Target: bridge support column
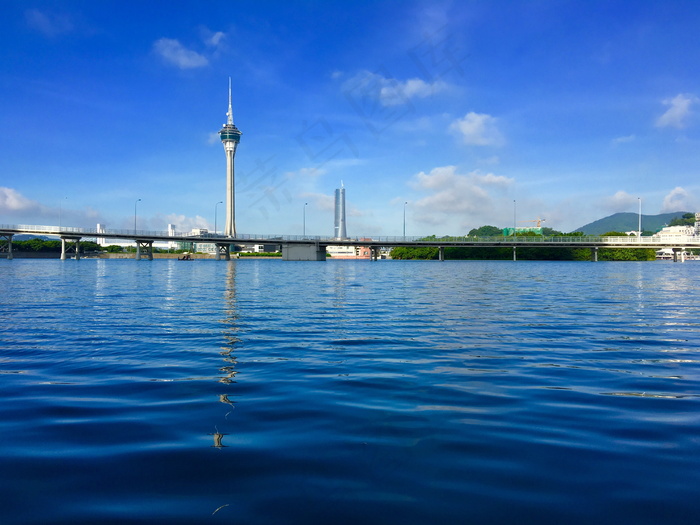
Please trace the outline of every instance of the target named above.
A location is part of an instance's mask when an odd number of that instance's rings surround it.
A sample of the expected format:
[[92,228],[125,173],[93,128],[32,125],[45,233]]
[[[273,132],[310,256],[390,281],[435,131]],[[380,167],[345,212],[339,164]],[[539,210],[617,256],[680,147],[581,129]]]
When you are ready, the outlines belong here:
[[282,259],[288,261],[326,261],[326,247],[317,243],[313,244],[282,244]]
[[231,246],[229,243],[223,244],[225,243],[216,243],[216,260],[221,260],[222,256],[227,261],[231,260],[230,251]]
[[6,257],[9,261],[13,259],[12,244],[12,239],[14,234],[9,233],[7,234],[0,234],[0,240],[4,240],[8,243],[5,245],[0,245],[0,253],[7,253]]
[[70,257],[71,252],[75,254],[75,259],[78,260],[80,259],[80,244],[79,246],[80,237],[66,237],[62,236],[61,238],[62,248],[60,260],[65,260]]
[[153,260],[153,250],[152,246],[153,242],[152,240],[139,240],[135,240],[136,244],[136,253],[135,260],[141,260],[143,255],[149,260]]
[[685,248],[673,248],[673,261],[676,262],[685,262]]
[[594,247],[592,248],[591,249],[591,261],[593,262],[597,262],[598,260],[598,247]]
[[515,262],[517,260],[516,253],[516,246],[513,246],[513,261]]
[[439,261],[444,261],[445,259],[444,255],[445,249],[445,248],[441,246],[441,247],[438,248],[439,252],[438,251],[439,257]]

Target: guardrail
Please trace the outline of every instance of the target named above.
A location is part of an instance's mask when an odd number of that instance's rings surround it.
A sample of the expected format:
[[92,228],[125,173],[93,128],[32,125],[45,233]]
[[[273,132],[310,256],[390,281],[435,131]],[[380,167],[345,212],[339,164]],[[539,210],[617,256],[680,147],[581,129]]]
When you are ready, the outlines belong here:
[[227,242],[268,242],[272,243],[291,242],[319,242],[327,245],[352,243],[356,245],[365,242],[374,246],[420,244],[436,246],[463,245],[549,245],[589,246],[594,245],[629,246],[641,245],[646,246],[661,246],[700,245],[700,236],[681,236],[675,237],[660,236],[638,237],[634,236],[614,237],[590,236],[556,236],[552,237],[530,236],[506,237],[502,236],[490,237],[451,236],[437,237],[397,236],[361,236],[340,240],[332,237],[301,235],[251,234],[239,234],[233,239],[222,234],[209,233],[195,234],[188,232],[156,231],[121,229],[107,229],[30,225],[0,225],[0,232],[48,235],[78,235],[97,238],[123,238],[142,239],[157,238],[161,240],[177,240],[213,242],[219,240]]

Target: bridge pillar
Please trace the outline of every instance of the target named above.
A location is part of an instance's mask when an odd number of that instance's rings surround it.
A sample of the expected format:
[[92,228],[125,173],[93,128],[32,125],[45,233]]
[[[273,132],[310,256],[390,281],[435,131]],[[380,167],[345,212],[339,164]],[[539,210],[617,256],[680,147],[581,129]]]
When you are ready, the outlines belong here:
[[326,247],[317,243],[313,244],[282,244],[282,259],[289,261],[326,261]]
[[79,245],[80,237],[71,237],[61,236],[62,250],[60,259],[65,260],[69,257],[71,252],[75,253],[75,259],[78,260],[80,259],[80,247]]
[[14,234],[10,233],[5,234],[0,234],[0,240],[4,239],[8,243],[5,245],[0,245],[0,253],[4,252],[8,255],[5,257],[9,260],[13,260],[12,243],[12,239]]
[[227,261],[231,260],[230,251],[231,246],[229,243],[223,244],[225,243],[216,243],[216,260],[221,260],[222,256]]
[[142,240],[136,239],[136,253],[135,260],[141,260],[143,254],[148,260],[153,260],[153,250],[152,246],[153,242],[152,240]]
[[591,261],[593,262],[597,262],[598,260],[598,247],[594,247],[592,248],[591,249]]
[[439,249],[439,261],[444,261],[445,259],[444,254],[445,248],[441,246],[441,247],[437,248]]
[[513,261],[515,262],[517,260],[516,253],[516,246],[513,246]]

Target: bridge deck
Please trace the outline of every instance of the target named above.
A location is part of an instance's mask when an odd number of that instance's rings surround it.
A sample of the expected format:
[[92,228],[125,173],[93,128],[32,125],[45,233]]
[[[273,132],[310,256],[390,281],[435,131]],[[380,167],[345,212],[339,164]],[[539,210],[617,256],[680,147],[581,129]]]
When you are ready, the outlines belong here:
[[0,225],[0,235],[32,234],[70,238],[92,238],[141,241],[167,241],[230,244],[294,244],[327,246],[331,245],[381,247],[524,247],[528,246],[547,247],[604,248],[700,248],[700,237],[694,236],[667,238],[659,236],[643,237],[602,237],[598,236],[548,237],[525,236],[521,237],[447,237],[426,239],[418,237],[388,236],[359,236],[352,239],[336,239],[331,237],[315,236],[255,234],[239,234],[233,237],[210,233],[199,235],[180,233],[170,234],[166,231],[124,230],[98,230],[94,228],[84,228],[26,225]]

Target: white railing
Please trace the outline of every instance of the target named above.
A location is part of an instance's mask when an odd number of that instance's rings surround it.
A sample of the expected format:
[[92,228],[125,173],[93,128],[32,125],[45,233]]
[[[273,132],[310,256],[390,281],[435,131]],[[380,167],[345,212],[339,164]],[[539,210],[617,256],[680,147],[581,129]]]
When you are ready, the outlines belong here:
[[[645,246],[700,245],[700,236],[652,236],[646,237],[628,236],[612,237],[590,236],[557,236],[553,237],[529,236],[507,237],[503,236],[487,237],[454,236],[434,237],[398,236],[358,236],[342,240],[331,237],[302,235],[251,234],[237,234],[235,241],[265,242],[276,243],[289,241],[294,242],[318,242],[331,245],[356,244],[364,242],[374,245],[385,243],[389,245],[413,244],[440,245],[481,245],[485,244],[498,245],[549,245],[563,244],[571,246],[609,245],[614,246],[628,246],[641,245]],[[0,232],[52,235],[78,235],[94,238],[135,238],[167,240],[183,239],[189,241],[214,242],[218,240],[230,242],[231,238],[216,233],[194,234],[190,232],[156,231],[125,229],[106,229],[35,225],[0,225]]]

